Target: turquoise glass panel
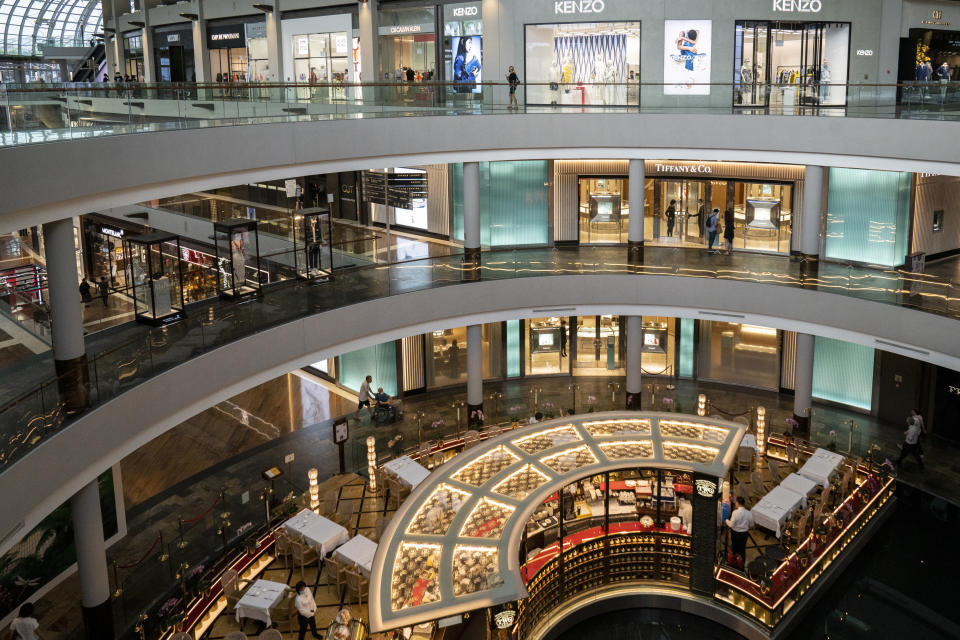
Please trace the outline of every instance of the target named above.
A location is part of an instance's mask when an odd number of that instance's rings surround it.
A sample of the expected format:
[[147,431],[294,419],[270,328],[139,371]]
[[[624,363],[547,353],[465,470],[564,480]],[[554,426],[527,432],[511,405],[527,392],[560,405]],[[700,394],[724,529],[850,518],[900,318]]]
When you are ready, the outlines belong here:
[[396,347],[395,342],[388,342],[344,354],[339,357],[339,370],[340,384],[355,391],[359,389],[366,375],[370,375],[374,378],[371,386],[374,391],[382,386],[385,392],[392,396],[397,395],[397,384]]
[[507,336],[506,339],[507,361],[507,377],[515,377],[521,375],[521,359],[520,348],[521,337],[519,320],[507,320],[506,325]]
[[872,404],[872,391],[873,387],[875,350],[861,345],[828,338],[816,337],[815,342],[813,385],[814,397],[870,411]]
[[695,320],[688,318],[679,319],[680,324],[679,339],[679,376],[690,378],[693,376],[694,359],[694,332]]
[[838,168],[830,168],[829,181],[825,249],[824,257],[887,266],[903,265],[907,250],[907,237],[909,225],[911,173]]
[[[481,243],[485,246],[496,247],[548,244],[548,178],[546,161],[480,162]],[[463,175],[462,164],[453,164],[452,168],[453,180],[453,238],[463,241]]]

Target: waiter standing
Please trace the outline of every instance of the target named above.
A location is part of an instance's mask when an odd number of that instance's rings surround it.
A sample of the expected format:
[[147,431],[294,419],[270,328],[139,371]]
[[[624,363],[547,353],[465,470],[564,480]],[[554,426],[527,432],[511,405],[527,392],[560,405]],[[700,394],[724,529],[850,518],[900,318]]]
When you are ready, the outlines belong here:
[[725,523],[731,529],[732,547],[735,558],[739,555],[741,559],[741,562],[745,562],[746,545],[749,529],[753,526],[754,522],[752,514],[746,507],[744,498],[741,496],[736,497],[736,507],[731,516]]

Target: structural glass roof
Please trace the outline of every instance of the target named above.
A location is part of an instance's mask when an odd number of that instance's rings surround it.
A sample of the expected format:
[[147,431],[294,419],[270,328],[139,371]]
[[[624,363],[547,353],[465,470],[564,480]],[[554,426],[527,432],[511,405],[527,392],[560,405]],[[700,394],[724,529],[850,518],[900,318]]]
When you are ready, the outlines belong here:
[[0,49],[0,55],[40,55],[43,45],[58,46],[86,46],[95,33],[102,30],[102,14],[99,0],[0,0],[0,25],[3,31]]

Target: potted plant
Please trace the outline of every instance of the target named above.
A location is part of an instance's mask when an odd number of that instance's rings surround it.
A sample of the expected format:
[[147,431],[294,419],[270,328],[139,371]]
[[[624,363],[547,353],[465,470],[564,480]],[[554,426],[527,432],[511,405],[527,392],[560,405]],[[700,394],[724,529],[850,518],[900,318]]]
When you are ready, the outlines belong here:
[[596,396],[592,395],[588,395],[587,400],[588,404],[588,408],[587,412],[590,413],[595,412],[594,405],[596,401]]
[[522,407],[518,405],[509,408],[508,413],[513,426],[516,427],[519,425],[519,417]]
[[187,593],[196,594],[199,592],[199,584],[203,576],[205,568],[203,564],[198,564],[186,572],[184,581]]
[[546,419],[551,419],[555,417],[554,411],[554,404],[551,402],[545,402],[541,405]]
[[178,598],[170,598],[158,609],[157,617],[162,630],[167,631],[172,629],[179,625],[182,621],[184,617],[182,613],[177,610]]

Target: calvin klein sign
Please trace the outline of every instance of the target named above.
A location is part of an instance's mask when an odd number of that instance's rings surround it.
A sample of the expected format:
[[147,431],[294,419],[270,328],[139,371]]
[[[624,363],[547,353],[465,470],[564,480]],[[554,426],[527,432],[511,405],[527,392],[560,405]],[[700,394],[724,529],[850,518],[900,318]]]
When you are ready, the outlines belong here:
[[603,0],[555,0],[554,5],[555,15],[582,14],[595,14],[602,13],[605,9],[605,4]]

